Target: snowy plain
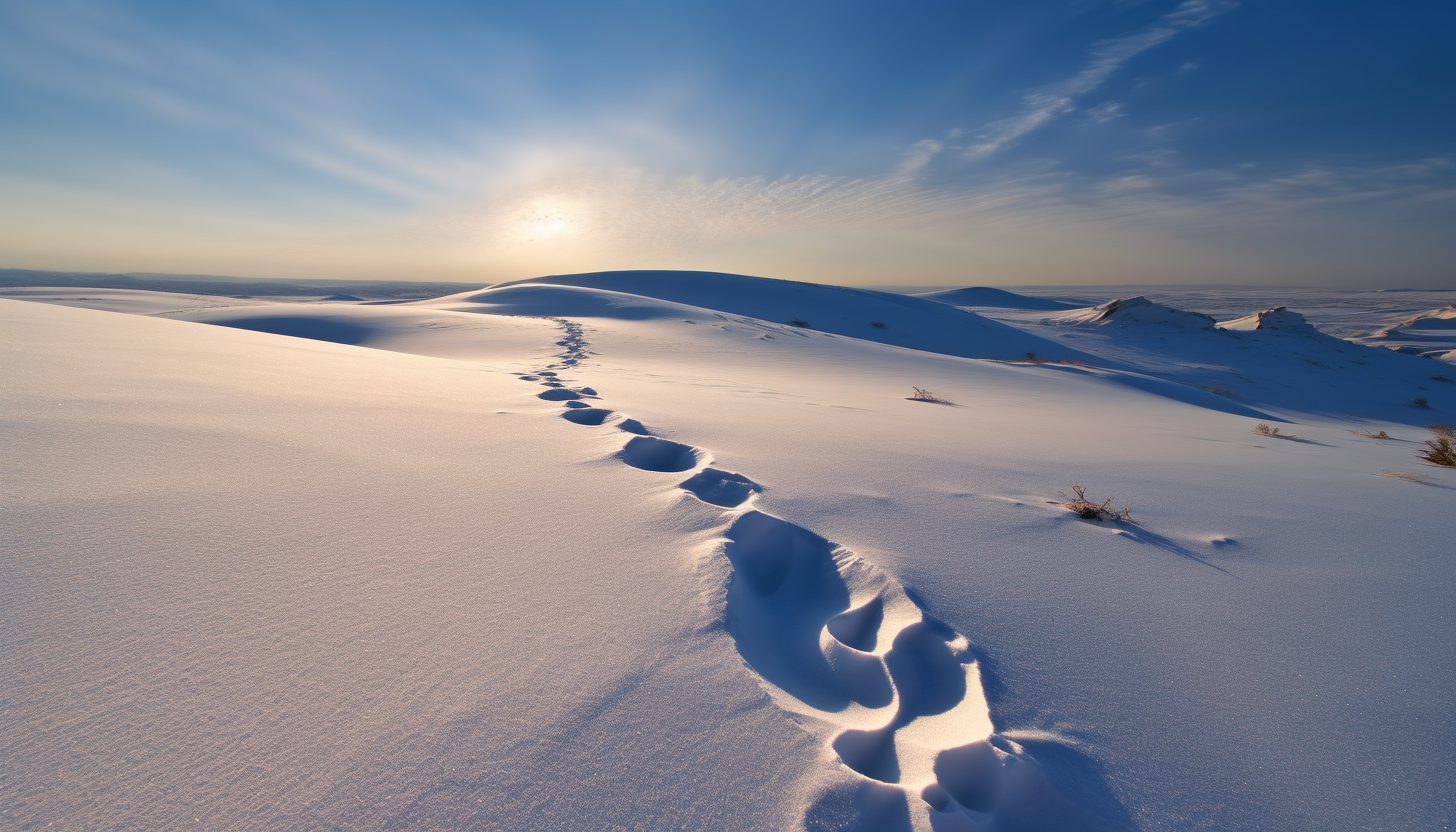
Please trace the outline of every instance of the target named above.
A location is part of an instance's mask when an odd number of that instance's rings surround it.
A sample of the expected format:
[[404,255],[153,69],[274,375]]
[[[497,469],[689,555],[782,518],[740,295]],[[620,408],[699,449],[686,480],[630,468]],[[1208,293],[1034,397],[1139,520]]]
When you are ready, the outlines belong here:
[[[585,829],[1405,830],[1450,828],[1455,774],[1456,473],[1418,460],[1428,423],[1456,421],[1456,366],[1367,344],[1400,322],[1440,349],[1440,298],[1305,293],[1246,307],[1191,290],[1047,298],[981,290],[911,296],[717,274],[624,272],[538,278],[416,303],[274,301],[122,290],[0,289],[4,558],[0,563],[0,828]],[[1132,511],[1132,524],[1083,520],[1060,505],[1076,482]],[[951,403],[910,400],[917,386]]]

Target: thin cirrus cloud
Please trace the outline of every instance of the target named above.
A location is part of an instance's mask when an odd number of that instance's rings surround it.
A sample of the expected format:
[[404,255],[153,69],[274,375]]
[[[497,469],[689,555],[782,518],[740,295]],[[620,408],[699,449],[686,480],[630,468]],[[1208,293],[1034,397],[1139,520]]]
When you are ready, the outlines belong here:
[[1059,117],[1074,110],[1078,99],[1101,88],[1110,77],[1134,57],[1170,40],[1182,32],[1202,26],[1237,5],[1230,0],[1184,0],[1176,8],[1142,30],[1099,42],[1091,48],[1088,61],[1078,73],[1063,81],[1034,90],[1025,96],[1023,109],[1013,116],[990,124],[976,136],[978,140],[967,148],[966,154],[974,159],[989,156],[1032,132],[1046,126]]

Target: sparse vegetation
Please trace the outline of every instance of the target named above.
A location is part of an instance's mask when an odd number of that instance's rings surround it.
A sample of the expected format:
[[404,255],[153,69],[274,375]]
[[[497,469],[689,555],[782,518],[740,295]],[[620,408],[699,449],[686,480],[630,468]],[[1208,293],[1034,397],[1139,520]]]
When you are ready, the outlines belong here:
[[810,324],[807,320],[796,317],[789,322],[792,326],[803,328],[810,328]]
[[1394,437],[1390,436],[1386,431],[1382,430],[1375,432],[1364,430],[1354,430],[1351,432],[1355,435],[1367,438],[1389,440],[1394,440]]
[[1429,409],[1430,407],[1428,399],[1424,397],[1415,397],[1410,402],[1410,406],[1420,409]]
[[1426,449],[1417,453],[1423,460],[1439,466],[1456,468],[1456,435],[1456,426],[1445,424],[1436,424],[1429,426],[1435,438],[1425,441]]
[[1269,437],[1290,440],[1296,440],[1297,436],[1281,433],[1281,429],[1262,422],[1256,425],[1251,431],[1256,434]]
[[1076,513],[1083,519],[1108,520],[1119,522],[1133,523],[1129,509],[1125,508],[1119,509],[1112,506],[1113,498],[1109,497],[1100,503],[1088,498],[1085,487],[1079,483],[1073,483],[1071,497],[1064,496],[1064,507]]
[[1429,478],[1419,474],[1408,472],[1394,471],[1388,470],[1380,472],[1379,476],[1390,478],[1417,484],[1429,484]]
[[913,393],[907,400],[947,405],[955,405],[951,400],[941,397],[926,389],[918,387],[912,387]]
[[870,324],[873,327],[879,329],[888,329],[888,325],[881,321],[871,321]]
[[1093,366],[1084,362],[1067,359],[1050,359],[1039,356],[1033,352],[1028,352],[1023,359],[989,359],[996,361],[1020,363],[1040,364],[1051,364],[1077,366]]

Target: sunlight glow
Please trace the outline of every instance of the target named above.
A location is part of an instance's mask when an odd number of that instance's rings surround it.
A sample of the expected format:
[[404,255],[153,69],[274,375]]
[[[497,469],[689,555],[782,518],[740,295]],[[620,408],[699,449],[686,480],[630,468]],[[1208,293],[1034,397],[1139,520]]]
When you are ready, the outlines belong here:
[[516,221],[515,232],[518,239],[527,243],[553,241],[580,236],[582,229],[579,221],[580,209],[561,200],[553,199],[542,199],[534,202],[525,210],[520,213]]

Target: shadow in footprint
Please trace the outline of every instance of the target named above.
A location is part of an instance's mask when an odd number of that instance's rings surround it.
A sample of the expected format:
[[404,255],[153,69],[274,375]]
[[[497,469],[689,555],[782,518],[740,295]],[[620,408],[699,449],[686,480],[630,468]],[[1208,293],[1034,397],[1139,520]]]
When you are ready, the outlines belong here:
[[582,408],[569,409],[561,413],[561,418],[578,425],[595,426],[602,425],[613,412],[607,409],[586,407]]
[[735,508],[747,502],[752,495],[763,491],[762,486],[740,474],[723,471],[713,468],[707,468],[682,483],[678,486],[704,502],[726,508]]
[[727,596],[727,625],[741,656],[763,679],[811,707],[828,712],[839,712],[857,700],[871,708],[887,704],[893,695],[887,678],[876,660],[874,670],[878,677],[864,673],[866,668],[836,668],[825,655],[820,638],[826,622],[849,608],[850,596],[835,559],[836,546],[803,528],[755,510],[736,519],[726,533],[725,553],[734,569]]
[[618,429],[628,433],[635,434],[641,436],[651,436],[651,431],[644,426],[639,420],[628,418],[617,423]]
[[577,392],[561,387],[556,387],[538,394],[538,398],[548,401],[563,401],[580,399],[582,397]]
[[1019,743],[1023,756],[1007,766],[1002,783],[1001,807],[997,814],[998,823],[1007,830],[1073,830],[1089,832],[1133,832],[1137,825],[1103,776],[1097,763],[1078,750],[1062,743],[1049,740],[1023,740]]
[[698,465],[705,454],[697,449],[687,445],[655,437],[645,436],[637,436],[630,440],[617,455],[623,462],[637,469],[658,472],[681,472],[691,470]]
[[951,652],[947,640],[955,638],[955,634],[937,621],[927,618],[906,627],[895,637],[892,648],[884,658],[901,697],[900,707],[893,725],[904,725],[920,717],[945,713],[959,706],[967,695],[965,672],[961,659]]

